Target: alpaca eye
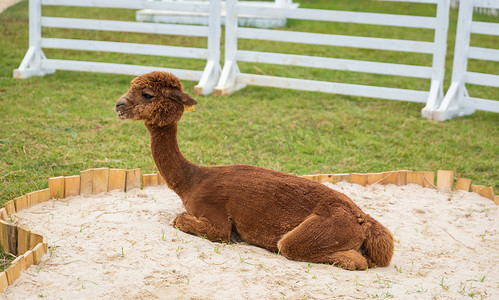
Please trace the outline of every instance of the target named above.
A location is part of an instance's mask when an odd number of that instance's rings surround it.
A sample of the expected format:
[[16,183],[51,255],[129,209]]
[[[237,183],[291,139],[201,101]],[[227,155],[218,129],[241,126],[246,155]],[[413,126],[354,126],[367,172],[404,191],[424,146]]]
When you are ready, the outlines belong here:
[[147,100],[149,100],[153,98],[154,96],[148,93],[144,93],[146,92],[142,93],[142,96]]

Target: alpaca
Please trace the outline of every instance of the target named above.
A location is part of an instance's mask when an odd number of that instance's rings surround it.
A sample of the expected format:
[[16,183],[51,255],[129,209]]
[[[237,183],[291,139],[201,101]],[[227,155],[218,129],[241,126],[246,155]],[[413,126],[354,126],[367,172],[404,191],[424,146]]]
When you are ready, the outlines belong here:
[[182,200],[185,211],[176,216],[172,225],[185,232],[206,237],[212,241],[230,242],[232,238],[273,251],[293,260],[333,264],[349,270],[363,270],[377,266],[384,267],[388,266],[393,255],[394,244],[392,235],[388,229],[360,209],[349,197],[322,184],[299,177],[250,165],[232,165],[209,167],[196,165],[187,160],[180,151],[177,141],[177,124],[187,107],[198,103],[184,92],[181,82],[173,74],[155,71],[137,77],[131,81],[131,87],[116,103],[115,110],[121,119],[143,120],[150,134],[152,155],[159,171],[168,185]]

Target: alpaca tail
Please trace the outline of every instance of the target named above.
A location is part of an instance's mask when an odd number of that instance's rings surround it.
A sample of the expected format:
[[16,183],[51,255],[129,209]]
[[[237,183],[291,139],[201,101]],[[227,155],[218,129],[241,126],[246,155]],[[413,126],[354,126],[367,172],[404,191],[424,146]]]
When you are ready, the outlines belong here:
[[393,255],[394,249],[394,241],[392,233],[384,226],[376,220],[369,216],[368,215],[363,225],[366,235],[366,239],[362,246],[363,254],[370,261],[369,265],[374,265],[380,267],[385,267],[389,265]]

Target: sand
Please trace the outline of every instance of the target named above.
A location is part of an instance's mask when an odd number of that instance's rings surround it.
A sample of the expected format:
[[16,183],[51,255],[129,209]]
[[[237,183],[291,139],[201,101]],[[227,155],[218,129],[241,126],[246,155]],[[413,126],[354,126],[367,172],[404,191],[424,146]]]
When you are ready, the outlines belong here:
[[22,0],[0,0],[0,13],[1,13],[9,7],[21,1]]
[[216,243],[175,230],[170,224],[177,213],[183,211],[180,199],[167,187],[157,187],[123,193],[116,191],[88,197],[79,196],[61,200],[54,200],[35,206],[16,215],[19,224],[45,236],[49,244],[49,252],[38,266],[32,266],[11,286],[0,295],[2,299],[147,299],[331,299],[335,298],[352,299],[381,298],[412,299],[461,299],[479,298],[499,299],[499,260],[498,211],[493,202],[474,193],[459,191],[424,189],[416,185],[398,186],[391,185],[363,187],[345,183],[330,186],[350,196],[363,210],[376,218],[393,232],[396,240],[394,257],[389,267],[358,271],[348,271],[329,265],[292,261],[263,249],[243,243],[235,244]]

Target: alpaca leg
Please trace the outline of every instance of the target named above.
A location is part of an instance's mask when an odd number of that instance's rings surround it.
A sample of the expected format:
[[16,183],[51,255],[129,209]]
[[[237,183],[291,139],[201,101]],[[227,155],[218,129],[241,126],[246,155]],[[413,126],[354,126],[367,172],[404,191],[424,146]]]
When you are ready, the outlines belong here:
[[203,217],[199,218],[189,214],[187,212],[183,212],[177,216],[174,220],[172,225],[177,228],[185,232],[193,234],[200,236],[206,236],[209,240],[217,242],[229,242],[231,234],[231,224],[225,224],[217,226],[211,223],[208,219]]
[[320,216],[316,214],[312,214],[299,225],[291,231],[284,235],[278,243],[278,248],[283,255],[291,259],[302,261],[336,264],[344,268],[357,270],[366,269],[368,264],[365,258],[357,251],[360,247],[365,239],[365,234],[355,217],[345,210],[341,208],[337,208],[332,216]]
[[363,257],[360,253],[355,250],[347,250],[349,251],[335,252],[329,256],[329,262],[337,266],[350,270],[366,270],[369,265],[365,257]]

